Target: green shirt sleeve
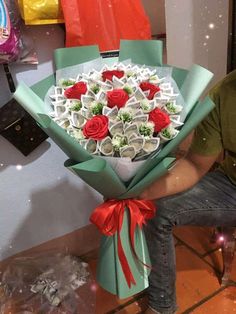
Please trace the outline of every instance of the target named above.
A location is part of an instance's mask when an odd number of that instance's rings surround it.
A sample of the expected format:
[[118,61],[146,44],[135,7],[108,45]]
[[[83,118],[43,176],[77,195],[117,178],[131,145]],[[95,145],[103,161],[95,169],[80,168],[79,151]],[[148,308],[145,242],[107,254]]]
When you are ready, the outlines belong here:
[[215,155],[219,154],[223,150],[222,141],[220,121],[220,84],[218,84],[210,91],[209,95],[214,102],[216,106],[210,113],[197,127],[194,132],[193,140],[190,147],[191,152],[206,156]]

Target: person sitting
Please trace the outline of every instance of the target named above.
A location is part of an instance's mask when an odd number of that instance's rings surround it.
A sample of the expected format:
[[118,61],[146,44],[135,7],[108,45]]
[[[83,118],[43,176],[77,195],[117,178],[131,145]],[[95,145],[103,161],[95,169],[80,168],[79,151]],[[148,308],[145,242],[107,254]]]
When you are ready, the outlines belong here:
[[[152,184],[140,195],[140,199],[157,200],[157,209],[156,216],[148,222],[145,231],[152,265],[152,269],[149,279],[149,286],[148,290],[149,306],[145,313],[153,313],[172,314],[177,310],[175,285],[176,275],[175,249],[172,232],[172,227],[185,225],[200,226],[236,226],[236,70],[229,74],[211,90],[209,94],[215,104],[215,108],[211,112],[198,126],[194,132],[193,140],[186,156],[178,161],[175,166],[164,176]],[[211,172],[209,170],[215,162],[223,149],[225,153],[225,157],[219,168]]]

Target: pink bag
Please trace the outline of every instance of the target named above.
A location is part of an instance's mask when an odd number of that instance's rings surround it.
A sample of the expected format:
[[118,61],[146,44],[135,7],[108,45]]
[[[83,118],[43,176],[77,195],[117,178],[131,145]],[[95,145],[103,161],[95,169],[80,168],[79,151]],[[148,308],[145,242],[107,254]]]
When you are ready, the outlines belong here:
[[25,63],[38,64],[35,52],[33,46],[32,41],[27,38],[27,41],[25,41],[25,34],[19,13],[14,1],[8,0],[0,0],[0,63],[9,63],[17,61]]

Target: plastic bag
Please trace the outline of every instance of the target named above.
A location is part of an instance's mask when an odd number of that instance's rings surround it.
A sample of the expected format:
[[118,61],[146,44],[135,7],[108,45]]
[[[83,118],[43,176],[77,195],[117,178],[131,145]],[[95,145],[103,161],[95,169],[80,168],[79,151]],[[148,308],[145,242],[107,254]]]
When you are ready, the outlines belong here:
[[67,255],[58,254],[48,255],[49,254],[31,257],[14,259],[6,268],[2,273],[0,288],[0,313],[10,313],[19,314],[25,313],[29,314],[41,313],[54,314],[95,313],[95,293],[93,288],[92,290],[93,282],[87,264],[74,257]]
[[141,0],[69,0],[71,1],[61,0],[62,7],[66,26],[66,47],[89,45],[98,45],[101,51],[115,50],[119,48],[120,39],[151,39],[151,35],[150,24],[140,1]]
[[64,22],[63,15],[61,7],[60,2],[59,0],[18,0],[19,7],[20,9],[21,15],[25,22],[25,24],[30,25],[49,24],[62,23]]
[[38,63],[36,55],[34,48],[33,42],[26,32],[23,25],[22,25],[20,16],[16,6],[15,1],[7,0],[0,0],[0,63],[5,63],[18,62],[32,64],[36,64]]

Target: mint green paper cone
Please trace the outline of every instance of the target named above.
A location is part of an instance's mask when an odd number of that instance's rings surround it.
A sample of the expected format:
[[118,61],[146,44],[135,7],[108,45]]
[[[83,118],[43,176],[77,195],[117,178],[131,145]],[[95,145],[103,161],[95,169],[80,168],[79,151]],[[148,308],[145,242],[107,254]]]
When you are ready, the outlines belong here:
[[123,195],[119,198],[125,199],[130,198],[137,198],[143,190],[156,180],[167,173],[168,171],[173,165],[175,161],[175,158],[170,157],[166,157],[157,165],[142,179],[134,186],[131,188]]
[[35,94],[25,83],[21,82],[22,83],[18,84],[17,88],[13,96],[32,117],[38,122],[38,115],[39,113],[43,114],[47,114],[47,111],[44,103],[42,99]]
[[47,77],[30,87],[35,94],[43,100],[44,100],[45,96],[47,93],[50,87],[55,84],[55,78],[53,74]]
[[107,199],[112,199],[117,198],[122,194],[126,192],[126,187],[108,163],[104,159],[97,157],[86,162],[80,163],[78,164],[71,160],[67,160],[64,165],[71,171],[82,179],[88,184],[101,194]]
[[175,81],[179,89],[181,89],[181,88],[183,84],[186,79],[186,77],[189,71],[188,70],[175,67],[171,67],[172,69],[172,77]]
[[190,69],[180,89],[181,94],[183,97],[186,103],[181,114],[185,118],[192,109],[199,99],[199,98],[211,80],[213,76],[213,73],[206,69],[200,66],[195,64]]
[[[101,241],[98,264],[97,267],[97,280],[103,288],[111,293],[117,295],[121,299],[129,297],[142,291],[148,287],[148,276],[151,269],[145,266],[137,260],[137,258],[133,255],[129,239],[129,218],[126,210],[124,217],[121,233],[121,237],[122,245],[136,283],[129,288],[122,270],[118,255],[117,234],[110,237],[103,236]],[[136,227],[135,236],[135,250],[140,260],[147,265],[151,266],[146,241],[144,235],[144,231]]]
[[139,64],[143,64],[151,66],[162,66],[163,50],[163,45],[162,41],[154,40],[121,40],[120,43],[120,47],[119,60],[122,61],[131,58],[133,63]]
[[65,48],[59,48],[54,51],[54,57],[55,65],[57,70],[71,66],[86,62],[97,58],[101,55],[100,54],[98,47],[99,46],[93,45],[89,46],[84,46]]

